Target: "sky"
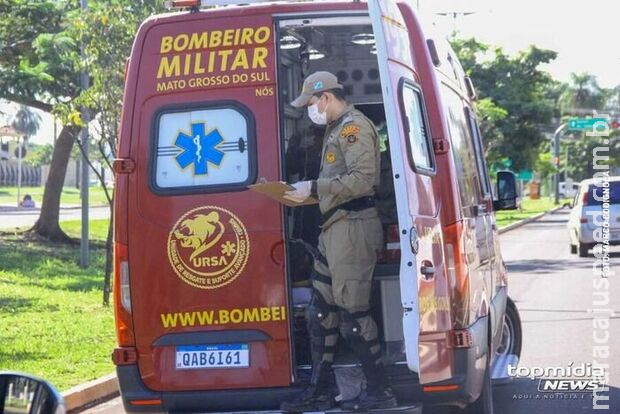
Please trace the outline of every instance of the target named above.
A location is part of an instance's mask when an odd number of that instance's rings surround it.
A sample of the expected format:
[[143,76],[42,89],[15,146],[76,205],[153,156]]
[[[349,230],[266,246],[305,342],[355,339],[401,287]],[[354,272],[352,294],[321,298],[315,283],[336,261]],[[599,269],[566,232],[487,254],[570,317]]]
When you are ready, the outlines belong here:
[[[562,81],[569,81],[571,72],[588,72],[595,75],[600,85],[604,87],[612,87],[620,84],[620,0],[589,0],[585,2],[573,0],[411,0],[419,5],[419,9],[424,17],[433,20],[438,27],[448,33],[456,28],[461,37],[474,37],[484,43],[502,47],[507,53],[512,54],[525,49],[531,44],[558,52],[558,58],[545,68],[556,78]],[[40,130],[31,141],[39,144],[53,142],[53,118],[42,113],[43,120]],[[472,14],[455,18],[438,16],[436,12],[474,12]],[[16,109],[0,104],[0,111],[11,113]],[[0,114],[0,126],[6,124],[7,118]]]
[[[571,72],[588,72],[595,75],[600,85],[604,87],[612,87],[620,85],[620,0],[590,0],[586,1],[566,0],[418,0],[421,12],[433,19],[438,27],[449,32],[456,28],[460,37],[474,37],[484,43],[502,47],[507,53],[512,54],[525,49],[532,44],[540,48],[550,49],[558,52],[558,57],[546,68],[553,76],[562,81],[569,81]],[[475,12],[469,15],[455,18],[434,15],[438,12]]]

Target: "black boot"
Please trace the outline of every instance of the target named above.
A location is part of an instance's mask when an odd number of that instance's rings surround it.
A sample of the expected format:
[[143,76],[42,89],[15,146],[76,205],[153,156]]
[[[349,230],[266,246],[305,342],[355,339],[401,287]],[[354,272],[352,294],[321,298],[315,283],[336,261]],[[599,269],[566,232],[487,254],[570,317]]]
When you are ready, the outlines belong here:
[[379,410],[383,410],[397,407],[397,401],[390,387],[384,387],[380,389],[366,389],[361,392],[359,396],[354,399],[345,401],[340,404],[341,409],[347,411],[358,411]]
[[331,409],[335,406],[335,391],[336,387],[334,374],[330,363],[323,362],[314,366],[310,385],[299,395],[293,400],[289,402],[283,402],[280,407],[280,410],[286,413],[300,413],[310,411],[323,411]]
[[382,363],[376,364],[370,361],[364,361],[367,363],[362,363],[362,368],[367,380],[367,386],[355,399],[344,401],[339,405],[343,410],[350,411],[356,411],[377,410],[393,408],[397,407],[397,402],[392,390],[388,385],[388,381],[385,369]]

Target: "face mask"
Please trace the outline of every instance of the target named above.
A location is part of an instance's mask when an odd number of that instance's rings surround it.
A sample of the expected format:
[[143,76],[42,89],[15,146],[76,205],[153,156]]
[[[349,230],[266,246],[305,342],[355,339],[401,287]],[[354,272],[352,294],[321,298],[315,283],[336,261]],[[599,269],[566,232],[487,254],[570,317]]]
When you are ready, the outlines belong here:
[[327,116],[326,112],[327,108],[321,113],[318,108],[318,101],[316,104],[308,106],[308,115],[312,122],[318,125],[326,125],[327,123]]

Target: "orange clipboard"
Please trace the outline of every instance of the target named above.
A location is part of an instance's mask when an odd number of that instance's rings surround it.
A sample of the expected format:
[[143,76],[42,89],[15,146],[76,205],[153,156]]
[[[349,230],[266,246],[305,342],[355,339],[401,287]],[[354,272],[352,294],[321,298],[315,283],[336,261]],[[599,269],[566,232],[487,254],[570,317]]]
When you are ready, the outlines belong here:
[[252,190],[265,195],[270,198],[280,203],[290,207],[297,207],[307,205],[318,204],[319,201],[315,197],[310,197],[300,203],[285,198],[285,192],[294,190],[295,188],[285,182],[277,181],[279,182],[268,182],[251,185],[248,187]]

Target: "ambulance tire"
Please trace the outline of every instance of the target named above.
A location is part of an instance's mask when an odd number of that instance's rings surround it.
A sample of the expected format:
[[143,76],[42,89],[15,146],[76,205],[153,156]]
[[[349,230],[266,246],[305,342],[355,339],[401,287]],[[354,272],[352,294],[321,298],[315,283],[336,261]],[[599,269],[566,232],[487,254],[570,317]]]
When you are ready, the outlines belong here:
[[509,296],[507,299],[505,314],[505,323],[503,329],[508,329],[509,343],[508,348],[506,352],[520,358],[522,346],[522,329],[520,317],[516,306],[513,300]]
[[578,256],[581,257],[588,257],[588,251],[590,246],[588,244],[579,242],[578,247]]

